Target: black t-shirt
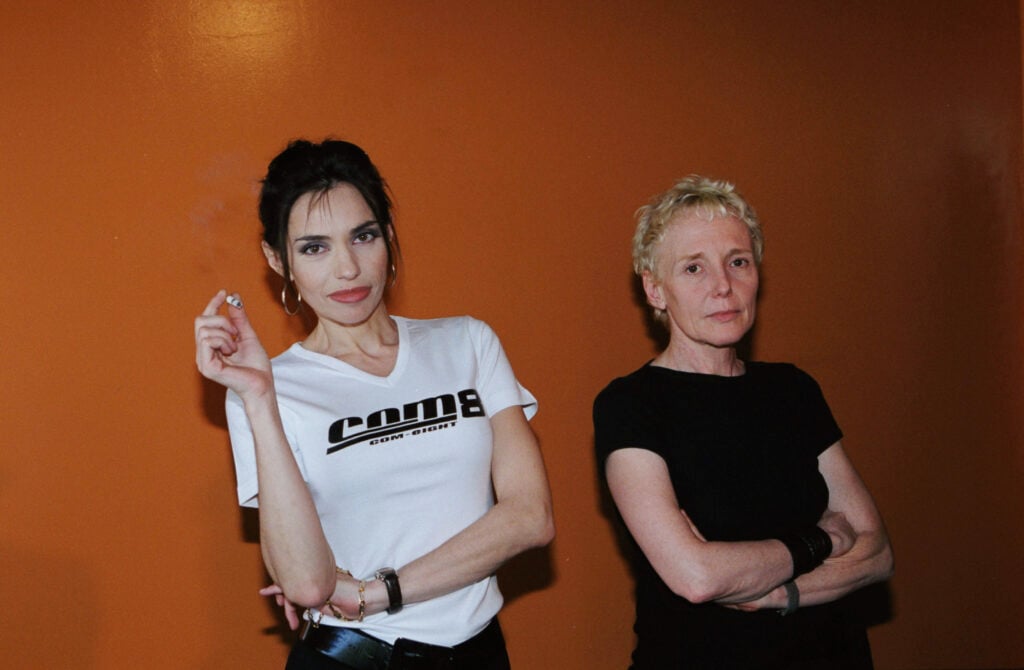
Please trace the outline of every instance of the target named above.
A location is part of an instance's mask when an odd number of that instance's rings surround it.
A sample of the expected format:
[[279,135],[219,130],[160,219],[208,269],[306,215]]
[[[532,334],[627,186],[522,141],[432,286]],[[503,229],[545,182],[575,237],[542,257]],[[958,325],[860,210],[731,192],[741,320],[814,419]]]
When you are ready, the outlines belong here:
[[[743,376],[727,377],[683,372],[647,365],[625,377],[614,380],[598,396],[594,404],[595,446],[601,473],[607,455],[620,448],[643,448],[664,458],[680,505],[709,541],[763,540],[816,523],[828,505],[828,489],[818,469],[817,456],[843,436],[815,380],[791,364],[750,362]],[[633,668],[781,668],[808,654],[822,654],[818,646],[842,647],[843,665],[828,666],[825,661],[815,667],[871,667],[863,629],[848,630],[838,607],[832,605],[803,608],[787,618],[772,612],[741,613],[712,603],[694,605],[671,592],[638,549],[631,558],[637,580],[637,644]],[[849,666],[848,637],[852,636],[857,662]]]

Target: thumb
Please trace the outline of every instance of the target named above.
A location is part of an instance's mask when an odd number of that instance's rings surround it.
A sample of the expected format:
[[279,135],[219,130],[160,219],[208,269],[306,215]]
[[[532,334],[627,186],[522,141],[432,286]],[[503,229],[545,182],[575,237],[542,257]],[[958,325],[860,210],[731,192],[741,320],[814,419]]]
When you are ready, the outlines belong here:
[[255,337],[255,332],[249,320],[242,301],[240,297],[237,293],[226,295],[225,301],[228,306],[227,315],[233,326],[238,330],[239,336],[246,339]]

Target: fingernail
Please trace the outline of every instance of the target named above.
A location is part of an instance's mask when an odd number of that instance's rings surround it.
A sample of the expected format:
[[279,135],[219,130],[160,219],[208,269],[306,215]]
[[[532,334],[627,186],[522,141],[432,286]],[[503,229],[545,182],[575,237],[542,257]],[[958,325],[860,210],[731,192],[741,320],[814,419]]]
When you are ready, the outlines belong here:
[[242,309],[243,304],[240,298],[235,294],[231,294],[226,297],[226,302],[234,307],[238,309]]

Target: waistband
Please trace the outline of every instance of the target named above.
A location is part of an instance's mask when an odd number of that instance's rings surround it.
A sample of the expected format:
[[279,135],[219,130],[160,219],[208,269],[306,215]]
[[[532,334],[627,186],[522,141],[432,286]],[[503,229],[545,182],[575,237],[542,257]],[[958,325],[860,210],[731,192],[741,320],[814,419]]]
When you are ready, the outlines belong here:
[[505,642],[496,617],[478,634],[466,641],[452,647],[434,645],[404,638],[398,638],[394,646],[354,628],[321,625],[317,627],[306,621],[300,636],[300,642],[333,659],[358,670],[388,670],[393,658],[402,658],[402,668],[413,668],[427,670],[442,670],[473,666],[474,659],[484,659],[504,652]]

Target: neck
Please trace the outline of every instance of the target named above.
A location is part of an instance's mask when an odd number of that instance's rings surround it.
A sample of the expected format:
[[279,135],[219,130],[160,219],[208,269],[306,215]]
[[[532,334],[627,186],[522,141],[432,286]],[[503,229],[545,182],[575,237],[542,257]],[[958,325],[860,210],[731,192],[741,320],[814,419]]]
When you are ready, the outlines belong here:
[[680,371],[721,376],[738,376],[744,374],[745,368],[743,361],[739,360],[734,347],[717,347],[687,343],[683,344],[673,339],[666,350],[654,359],[653,363],[658,366]]
[[346,325],[320,320],[303,343],[304,347],[312,351],[344,360],[352,356],[364,356],[373,358],[393,352],[394,347],[398,344],[397,326],[381,303],[380,307],[364,322],[352,325]]

